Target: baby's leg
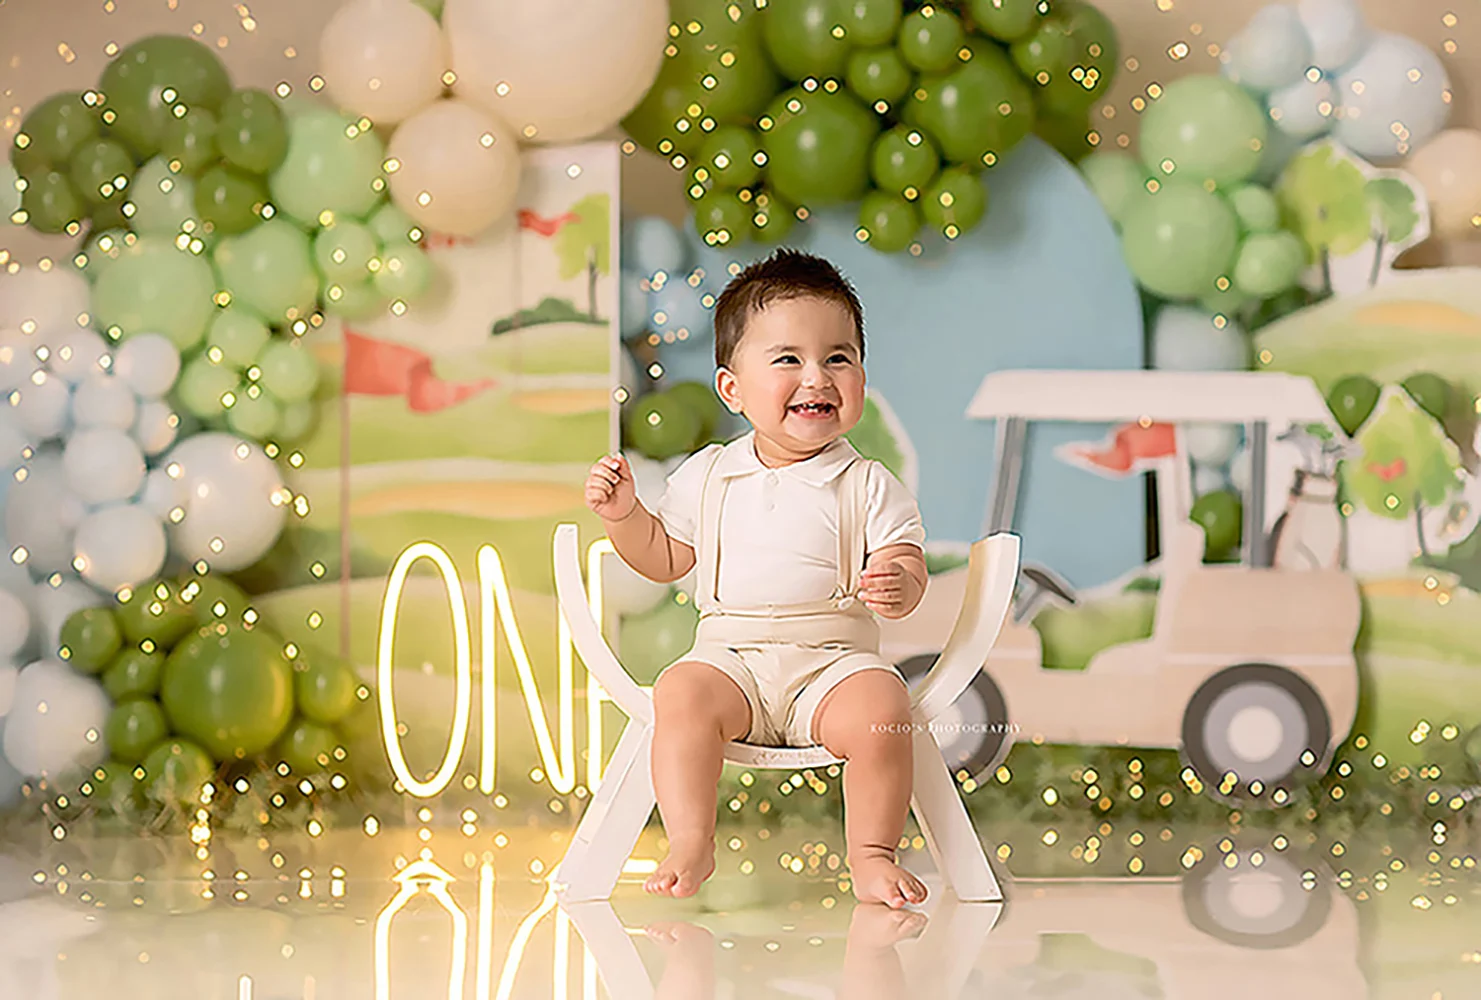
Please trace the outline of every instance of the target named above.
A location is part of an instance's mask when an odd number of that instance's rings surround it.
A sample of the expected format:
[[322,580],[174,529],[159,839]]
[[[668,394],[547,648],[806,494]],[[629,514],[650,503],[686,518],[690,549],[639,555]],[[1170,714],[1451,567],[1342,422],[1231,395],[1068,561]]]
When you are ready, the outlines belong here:
[[647,936],[665,946],[668,954],[660,981],[654,992],[654,1000],[714,1000],[716,989],[714,942],[712,933],[701,925],[685,922],[656,922],[646,927]]
[[739,686],[730,677],[709,664],[687,660],[665,669],[654,688],[655,721],[652,754],[654,787],[669,846],[667,856],[644,886],[651,893],[680,897],[693,895],[714,870],[714,838],[718,783],[723,764],[723,745],[744,735],[750,729],[751,709]]
[[845,677],[822,700],[813,719],[813,735],[834,755],[845,760],[844,774],[845,836],[855,895],[860,902],[880,902],[894,908],[925,900],[926,888],[918,879],[895,863],[895,851],[908,814],[912,783],[912,731],[909,694],[897,675],[883,669],[865,669]]
[[[899,1000],[907,995],[904,972],[896,946],[898,942],[919,936],[927,923],[927,918],[919,912],[891,909],[879,903],[859,903],[855,907],[849,928],[839,996],[859,1000]],[[915,984],[915,990],[919,994],[921,984]]]

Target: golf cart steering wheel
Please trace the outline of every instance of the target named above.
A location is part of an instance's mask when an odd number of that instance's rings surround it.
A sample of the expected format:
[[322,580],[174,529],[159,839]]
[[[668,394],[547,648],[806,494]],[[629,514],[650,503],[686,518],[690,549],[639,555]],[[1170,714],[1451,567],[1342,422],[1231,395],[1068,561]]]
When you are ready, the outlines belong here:
[[1078,598],[1071,584],[1055,572],[1040,564],[1026,563],[1020,569],[1019,591],[1015,600],[1013,612],[1015,622],[1031,621],[1043,605],[1053,599],[1070,606],[1078,605]]

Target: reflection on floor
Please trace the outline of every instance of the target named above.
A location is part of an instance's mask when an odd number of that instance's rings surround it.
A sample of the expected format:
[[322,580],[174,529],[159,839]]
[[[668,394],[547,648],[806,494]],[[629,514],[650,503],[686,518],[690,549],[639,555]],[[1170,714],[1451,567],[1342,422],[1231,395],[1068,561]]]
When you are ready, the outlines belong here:
[[[661,846],[651,832],[611,902],[561,906],[544,882],[568,832],[528,829],[471,834],[462,830],[410,829],[236,842],[218,836],[205,847],[187,842],[85,838],[8,845],[0,859],[0,997],[39,1000],[130,998],[213,1000],[423,1000],[788,998],[1260,998],[1424,1000],[1481,996],[1481,879],[1458,837],[1430,836],[1406,846],[1285,837],[1130,830],[1085,836],[1064,855],[1098,877],[1029,877],[1035,854],[1023,849],[998,866],[1010,896],[1004,905],[960,904],[933,883],[932,899],[916,914],[857,906],[840,888],[826,846],[776,835],[737,864],[732,856],[698,898],[681,901],[647,899],[637,884]],[[1089,862],[1112,841],[1163,843],[1173,852],[1169,871],[1118,861],[1122,877]],[[1002,841],[1063,846],[1067,831],[999,830]],[[910,866],[928,874],[927,856],[910,851]],[[740,856],[735,835],[721,850]]]

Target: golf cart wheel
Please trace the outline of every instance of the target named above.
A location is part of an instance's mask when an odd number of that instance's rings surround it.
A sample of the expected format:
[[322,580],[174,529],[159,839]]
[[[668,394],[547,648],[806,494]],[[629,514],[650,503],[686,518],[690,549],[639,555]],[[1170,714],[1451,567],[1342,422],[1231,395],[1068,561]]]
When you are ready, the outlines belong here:
[[1321,697],[1303,678],[1284,668],[1266,664],[1252,664],[1228,667],[1206,680],[1186,705],[1182,729],[1183,754],[1205,784],[1216,794],[1235,799],[1283,803],[1286,797],[1274,794],[1280,789],[1288,791],[1323,774],[1330,760],[1331,721]]
[[1213,849],[1182,879],[1182,899],[1189,923],[1208,935],[1238,947],[1254,949],[1288,948],[1307,940],[1326,924],[1332,905],[1330,886],[1314,873],[1321,870],[1303,868],[1299,858],[1268,850],[1237,849],[1226,856]]
[[[990,776],[1007,756],[1012,744],[1006,703],[997,685],[985,671],[979,671],[955,702],[933,721],[933,735],[955,780],[962,781],[962,771],[980,785]],[[938,659],[937,654],[923,654],[910,657],[897,665],[912,691],[926,678]]]

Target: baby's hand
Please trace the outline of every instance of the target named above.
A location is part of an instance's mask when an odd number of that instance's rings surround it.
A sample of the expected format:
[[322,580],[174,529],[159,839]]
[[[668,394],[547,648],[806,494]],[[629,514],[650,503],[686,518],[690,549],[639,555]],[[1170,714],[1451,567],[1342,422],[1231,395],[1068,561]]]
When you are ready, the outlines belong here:
[[625,519],[633,513],[637,504],[634,478],[630,466],[625,458],[620,454],[616,456],[605,456],[593,466],[585,485],[585,499],[589,508],[606,522],[615,522]]
[[870,609],[886,618],[902,618],[907,611],[906,588],[915,583],[895,560],[877,560],[871,557],[860,579],[859,598]]

